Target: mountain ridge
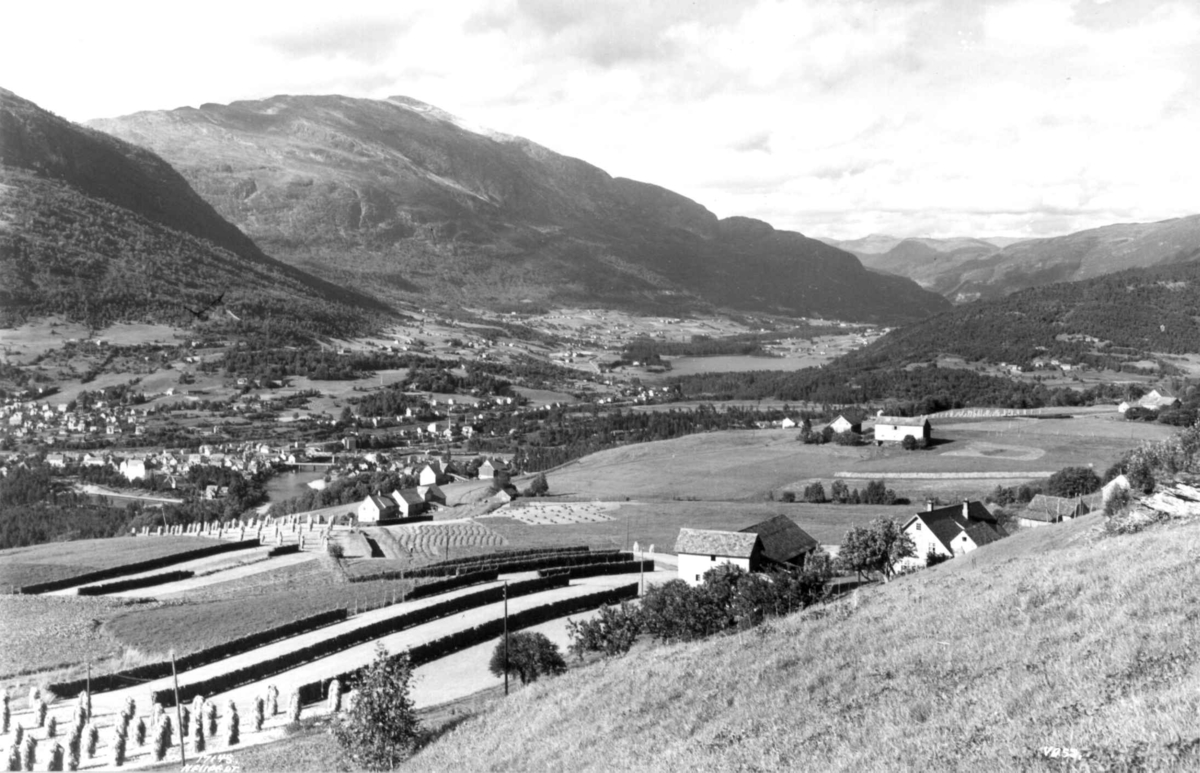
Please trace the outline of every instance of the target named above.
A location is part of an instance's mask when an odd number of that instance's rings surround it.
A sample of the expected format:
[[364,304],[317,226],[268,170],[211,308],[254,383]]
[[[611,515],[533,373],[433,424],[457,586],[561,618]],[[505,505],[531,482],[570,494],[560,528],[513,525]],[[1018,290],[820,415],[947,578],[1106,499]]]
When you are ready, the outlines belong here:
[[948,307],[942,300],[904,279],[868,271],[855,256],[799,234],[741,218],[720,219],[698,203],[658,185],[613,176],[587,162],[557,153],[527,139],[485,131],[430,105],[404,97],[365,101],[344,96],[278,96],[266,99],[142,113],[90,122],[91,126],[148,147],[168,159],[213,206],[274,256],[325,278],[406,301],[433,297],[450,303],[507,306],[523,301],[585,303],[663,310],[727,308],[884,322],[918,319]]

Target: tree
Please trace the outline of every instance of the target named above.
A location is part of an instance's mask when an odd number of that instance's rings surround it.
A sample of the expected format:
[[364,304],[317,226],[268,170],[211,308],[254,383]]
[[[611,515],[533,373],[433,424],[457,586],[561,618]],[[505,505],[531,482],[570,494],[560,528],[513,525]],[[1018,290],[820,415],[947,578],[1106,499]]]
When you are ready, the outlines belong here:
[[539,497],[548,495],[549,489],[548,482],[544,473],[539,473],[530,483],[526,491],[526,496],[534,496]]
[[906,435],[902,441],[902,446],[903,450],[910,451],[917,450],[918,446],[916,438],[911,435]]
[[1048,493],[1055,496],[1064,497],[1071,497],[1087,495],[1100,489],[1101,485],[1100,479],[1093,470],[1087,467],[1066,467],[1055,473],[1050,477],[1047,486]]
[[915,544],[901,529],[897,523],[886,517],[881,517],[874,520],[869,527],[854,527],[845,534],[839,553],[839,560],[848,568],[857,572],[879,571],[886,583],[896,572],[895,566],[900,560],[915,555]]
[[557,675],[566,671],[566,664],[558,647],[543,634],[534,632],[517,632],[508,634],[507,657],[505,642],[503,638],[498,642],[489,664],[489,671],[496,676],[501,676],[506,672],[517,675],[523,684],[535,681],[542,675]]
[[586,652],[597,651],[607,656],[622,655],[630,649],[643,628],[639,610],[622,602],[619,607],[603,606],[598,617],[588,620],[580,621],[568,620],[568,634],[571,642],[568,650],[581,660]]
[[848,486],[842,480],[835,480],[831,486],[830,493],[830,498],[834,503],[844,504],[849,500],[850,494]]
[[803,494],[804,502],[821,504],[827,502],[825,491],[822,483],[818,481],[805,487]]
[[336,722],[333,731],[339,743],[357,763],[369,769],[378,770],[392,770],[414,751],[420,735],[420,726],[410,694],[412,668],[407,653],[391,658],[382,644],[378,644],[374,661],[361,672],[353,686],[358,692],[357,698],[344,717]]

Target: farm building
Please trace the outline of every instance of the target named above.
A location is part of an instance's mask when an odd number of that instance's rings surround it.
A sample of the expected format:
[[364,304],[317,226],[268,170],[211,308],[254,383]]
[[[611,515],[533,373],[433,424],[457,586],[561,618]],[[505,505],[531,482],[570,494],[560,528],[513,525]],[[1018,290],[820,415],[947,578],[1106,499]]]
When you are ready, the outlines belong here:
[[369,495],[358,506],[356,514],[360,522],[372,522],[396,517],[397,507],[392,499],[374,495]]
[[1062,497],[1039,494],[1035,496],[1017,517],[1018,524],[1024,527],[1042,526],[1080,517],[1103,507],[1103,495],[1099,492],[1083,497]]
[[1179,403],[1179,399],[1168,390],[1159,388],[1159,389],[1152,390],[1137,401],[1137,405],[1143,408],[1154,410],[1161,410],[1165,408],[1173,407]]
[[834,432],[839,434],[847,432],[852,432],[860,435],[862,431],[862,424],[865,418],[860,412],[848,411],[841,414],[833,421],[829,425]]
[[890,442],[903,442],[905,437],[911,436],[916,440],[929,440],[932,435],[931,425],[927,417],[891,417],[878,415],[875,420],[875,433],[874,438],[877,443]]
[[432,486],[448,482],[449,478],[443,469],[440,461],[434,460],[422,466],[418,474],[419,485],[424,486]]
[[802,529],[791,519],[784,515],[778,516],[742,529],[740,533],[752,533],[758,536],[762,546],[762,555],[767,561],[800,567],[804,566],[809,556],[819,547],[819,543]]
[[425,503],[430,504],[437,504],[445,506],[447,503],[446,494],[436,485],[422,486],[417,488],[417,492]]
[[399,517],[408,518],[424,512],[427,508],[426,500],[420,495],[418,489],[393,490],[391,497],[395,504]]
[[493,479],[497,473],[503,472],[508,473],[508,466],[499,460],[487,459],[478,467],[478,478],[483,479]]
[[901,561],[901,567],[919,567],[925,564],[927,555],[931,552],[948,557],[954,557],[1003,538],[1005,534],[1000,530],[995,518],[980,501],[971,501],[956,505],[933,509],[931,503],[926,511],[918,513],[905,522],[901,530],[912,539],[916,549],[914,555]]
[[693,586],[702,584],[704,573],[722,563],[734,565],[748,572],[758,569],[762,559],[762,544],[757,534],[750,532],[734,532],[681,528],[675,546],[675,551],[678,557],[678,577]]

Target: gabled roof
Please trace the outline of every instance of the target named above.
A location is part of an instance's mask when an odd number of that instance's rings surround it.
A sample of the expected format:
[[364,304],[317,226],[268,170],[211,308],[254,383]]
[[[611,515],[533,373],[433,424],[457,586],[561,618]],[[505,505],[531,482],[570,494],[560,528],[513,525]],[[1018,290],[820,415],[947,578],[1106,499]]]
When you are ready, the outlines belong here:
[[676,554],[711,555],[738,558],[750,558],[760,543],[759,537],[756,533],[719,531],[681,528],[675,547]]
[[875,417],[875,424],[879,424],[903,426],[922,426],[929,423],[928,416],[904,417],[886,416],[880,415]]
[[1004,535],[1000,533],[996,527],[989,523],[974,523],[965,529],[966,534],[974,541],[977,546],[981,546],[1002,539]]
[[966,503],[944,507],[918,513],[904,524],[905,530],[914,521],[920,519],[942,544],[953,552],[953,541],[965,532],[979,546],[1002,539],[1004,535],[999,531],[996,519],[980,501],[971,501]]
[[953,540],[964,530],[955,519],[948,514],[937,515],[937,511],[917,513],[904,524],[905,531],[915,521],[920,520],[943,546],[953,553]]
[[406,489],[402,490],[394,490],[391,496],[398,504],[401,499],[406,503],[410,505],[415,505],[424,504],[425,500],[415,489]]
[[868,418],[870,417],[868,413],[860,409],[852,408],[841,412],[837,416],[844,418],[852,424],[860,424]]
[[1064,517],[1071,518],[1088,513],[1103,506],[1103,496],[1101,492],[1083,497],[1076,497],[1070,498],[1039,494],[1034,496],[1020,516],[1032,520],[1053,522]]
[[819,543],[785,515],[780,515],[745,528],[739,532],[757,534],[762,544],[762,554],[771,560],[783,563],[787,563],[817,548]]
[[369,501],[373,503],[378,510],[383,511],[396,507],[394,502],[377,495],[368,495],[365,501]]

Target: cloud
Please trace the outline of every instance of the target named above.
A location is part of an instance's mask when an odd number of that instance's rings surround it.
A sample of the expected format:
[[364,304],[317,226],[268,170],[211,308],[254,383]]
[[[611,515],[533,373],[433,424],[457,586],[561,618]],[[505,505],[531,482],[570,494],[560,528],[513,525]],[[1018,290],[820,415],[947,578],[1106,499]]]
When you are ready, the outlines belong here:
[[758,132],[743,139],[735,142],[730,147],[734,150],[740,152],[759,152],[771,154],[771,134],[767,131]]
[[266,46],[290,58],[321,57],[325,58],[342,57],[376,65],[395,51],[397,41],[411,29],[413,23],[408,20],[386,19],[359,19],[341,22],[323,23],[284,33],[263,37],[262,41]]

